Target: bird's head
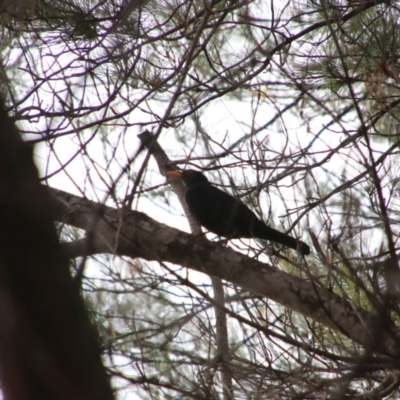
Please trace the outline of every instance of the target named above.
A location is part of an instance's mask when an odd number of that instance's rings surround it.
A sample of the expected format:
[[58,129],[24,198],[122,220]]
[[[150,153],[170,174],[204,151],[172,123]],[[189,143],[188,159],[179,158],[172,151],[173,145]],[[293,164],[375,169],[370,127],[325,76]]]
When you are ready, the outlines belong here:
[[167,171],[167,175],[170,176],[182,179],[185,184],[186,188],[191,186],[202,183],[208,183],[208,180],[201,172],[193,170],[186,170],[181,172],[177,171]]

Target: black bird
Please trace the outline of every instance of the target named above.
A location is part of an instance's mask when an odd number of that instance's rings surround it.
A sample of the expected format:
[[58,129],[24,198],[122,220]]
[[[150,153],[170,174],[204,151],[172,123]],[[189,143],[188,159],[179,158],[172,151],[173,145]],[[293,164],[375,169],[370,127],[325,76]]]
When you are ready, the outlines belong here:
[[306,255],[310,254],[310,247],[303,242],[268,226],[263,222],[241,201],[213,186],[201,172],[192,170],[186,170],[182,172],[174,171],[167,171],[168,175],[182,179],[186,187],[186,201],[191,213],[198,222],[209,231],[221,236],[229,238],[256,238],[269,240],[297,250],[302,254]]

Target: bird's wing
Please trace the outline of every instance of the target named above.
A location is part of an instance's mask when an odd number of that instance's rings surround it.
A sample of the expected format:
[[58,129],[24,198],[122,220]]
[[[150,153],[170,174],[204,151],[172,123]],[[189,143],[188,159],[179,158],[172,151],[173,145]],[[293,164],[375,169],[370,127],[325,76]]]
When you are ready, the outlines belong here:
[[244,203],[225,192],[207,183],[193,186],[186,192],[186,199],[192,214],[203,227],[216,234],[222,236],[229,238],[257,238],[269,240],[298,250],[302,254],[306,255],[310,253],[310,249],[308,245],[288,235],[268,226],[257,217]]
[[186,196],[189,207],[192,213],[202,226],[211,231],[221,236],[230,237],[251,237],[250,230],[251,221],[257,216],[245,205],[241,201],[211,185],[207,184],[205,185],[198,185],[188,190]]

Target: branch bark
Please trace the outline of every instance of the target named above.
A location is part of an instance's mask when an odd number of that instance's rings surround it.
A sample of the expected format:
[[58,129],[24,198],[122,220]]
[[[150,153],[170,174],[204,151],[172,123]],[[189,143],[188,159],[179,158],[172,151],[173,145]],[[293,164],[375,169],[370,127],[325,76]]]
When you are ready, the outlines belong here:
[[85,311],[79,291],[70,274],[68,259],[61,250],[49,209],[48,199],[44,187],[40,185],[29,146],[21,140],[12,120],[7,115],[0,100],[0,208],[2,212],[0,228],[0,374],[2,390],[7,400],[50,399],[85,399],[112,400],[113,396],[105,370],[102,364],[96,335]]
[[96,226],[92,234],[91,253],[110,253],[134,258],[138,257],[151,261],[170,262],[223,279],[259,295],[267,297],[324,325],[347,336],[356,342],[373,351],[396,357],[400,356],[400,345],[394,328],[385,324],[379,315],[357,308],[351,303],[322,286],[289,274],[218,244],[201,237],[191,235],[160,223],[141,212],[130,210],[119,210],[84,199],[53,188],[48,188],[51,195],[56,220],[86,230]]

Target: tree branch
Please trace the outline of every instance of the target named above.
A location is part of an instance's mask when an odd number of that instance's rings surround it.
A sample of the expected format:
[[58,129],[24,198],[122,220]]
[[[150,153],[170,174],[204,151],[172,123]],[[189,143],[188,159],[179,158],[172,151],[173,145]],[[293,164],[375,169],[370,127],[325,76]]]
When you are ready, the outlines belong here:
[[[53,188],[48,188],[54,207],[54,216],[56,221],[60,221],[85,230],[96,226],[91,245],[92,254],[105,252],[134,258],[139,257],[151,261],[170,262],[223,279],[259,295],[267,297],[324,325],[349,337],[358,343],[375,351],[396,357],[400,355],[400,347],[394,329],[389,326],[383,326],[381,318],[377,315],[364,310],[355,308],[351,303],[318,284],[296,277],[225,247],[220,244],[211,242],[204,238],[191,235],[160,223],[141,212],[126,209],[121,219],[121,211],[73,195]],[[379,341],[376,341],[377,333],[379,331]]]
[[0,375],[2,389],[7,400],[36,399],[75,399],[112,400],[113,396],[106,373],[101,361],[100,350],[94,330],[85,311],[82,299],[69,271],[68,259],[61,250],[49,211],[48,199],[43,186],[39,184],[38,174],[33,162],[31,149],[21,139],[11,119],[7,115],[0,100],[0,206],[2,213],[0,228]]

